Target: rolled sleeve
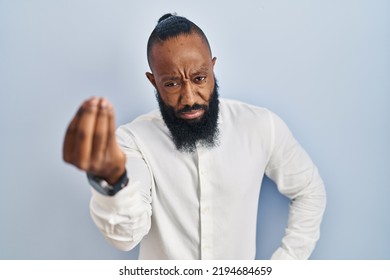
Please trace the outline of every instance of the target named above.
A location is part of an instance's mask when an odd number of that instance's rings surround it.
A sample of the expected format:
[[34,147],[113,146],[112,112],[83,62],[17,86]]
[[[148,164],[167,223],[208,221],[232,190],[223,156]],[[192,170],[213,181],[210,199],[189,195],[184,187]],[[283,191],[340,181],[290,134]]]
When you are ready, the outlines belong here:
[[126,163],[126,168],[129,178],[128,186],[123,189],[113,196],[105,196],[92,189],[92,196],[90,204],[90,211],[93,221],[105,237],[112,245],[121,250],[127,251],[133,249],[149,231],[151,226],[151,221],[152,209],[151,205],[152,201],[151,194],[152,176],[146,163],[131,136],[118,129],[117,134],[118,141],[127,158]]

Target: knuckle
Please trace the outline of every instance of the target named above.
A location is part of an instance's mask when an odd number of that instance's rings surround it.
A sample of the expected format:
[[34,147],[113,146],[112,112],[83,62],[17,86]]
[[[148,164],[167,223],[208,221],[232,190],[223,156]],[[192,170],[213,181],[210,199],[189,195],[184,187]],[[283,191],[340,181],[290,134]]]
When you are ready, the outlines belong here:
[[105,160],[105,156],[103,152],[102,151],[98,151],[98,152],[93,153],[92,158],[91,156],[90,168],[97,172],[98,171],[102,171],[102,170],[106,169],[107,163]]
[[83,141],[86,137],[86,135],[85,131],[81,130],[80,129],[77,133],[77,136],[76,136],[79,141]]
[[95,161],[94,161],[90,164],[89,169],[92,172],[97,172],[101,169],[100,166],[101,166],[99,162]]
[[93,141],[98,144],[99,143],[102,141],[103,137],[101,133],[97,132],[95,132],[93,137]]
[[88,161],[82,160],[80,160],[75,163],[75,164],[80,170],[87,171],[89,170],[89,165]]
[[109,111],[108,113],[108,108],[106,107],[100,107],[98,111],[99,118],[100,117],[104,118],[108,115]]
[[96,105],[92,105],[90,104],[82,108],[83,113],[92,114],[90,113],[95,113],[97,111],[97,107]]

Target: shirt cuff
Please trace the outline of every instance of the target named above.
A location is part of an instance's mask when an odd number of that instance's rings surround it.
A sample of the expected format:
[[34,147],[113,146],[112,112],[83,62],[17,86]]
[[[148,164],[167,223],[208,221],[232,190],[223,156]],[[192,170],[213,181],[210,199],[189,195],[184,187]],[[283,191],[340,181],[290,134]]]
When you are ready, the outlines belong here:
[[133,203],[132,199],[128,199],[132,197],[132,192],[134,192],[128,185],[127,187],[121,190],[121,191],[117,193],[113,196],[109,196],[103,195],[97,191],[92,187],[91,186],[92,197],[94,201],[102,207],[106,209],[120,209],[132,203]]

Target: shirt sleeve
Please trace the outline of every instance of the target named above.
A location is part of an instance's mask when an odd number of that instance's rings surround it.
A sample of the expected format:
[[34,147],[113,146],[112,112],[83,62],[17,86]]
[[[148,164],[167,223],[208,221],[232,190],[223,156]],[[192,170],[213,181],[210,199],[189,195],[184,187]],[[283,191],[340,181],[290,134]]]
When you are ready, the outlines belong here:
[[92,188],[92,196],[90,204],[90,211],[92,219],[107,240],[115,247],[124,251],[129,251],[135,247],[149,231],[151,224],[152,207],[151,206],[151,194],[152,176],[147,165],[131,135],[123,129],[119,128],[116,134],[118,142],[127,157],[126,162],[126,168],[129,178],[129,182],[127,186],[112,197],[102,195]]
[[316,167],[308,155],[294,138],[292,134],[284,122],[277,116],[270,112],[271,116],[271,141],[272,145],[270,159],[267,165],[265,173],[269,178],[275,182],[280,192],[292,200],[289,209],[288,224],[281,245],[273,254],[271,259],[308,259],[310,256],[320,236],[320,226],[326,204],[326,195],[323,182]]

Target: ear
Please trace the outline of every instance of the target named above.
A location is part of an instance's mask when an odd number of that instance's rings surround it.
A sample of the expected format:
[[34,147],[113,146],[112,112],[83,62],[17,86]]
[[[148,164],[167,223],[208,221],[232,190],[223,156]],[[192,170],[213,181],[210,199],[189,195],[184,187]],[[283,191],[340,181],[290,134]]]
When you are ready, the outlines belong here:
[[214,67],[217,59],[218,58],[214,57],[212,59],[213,68]]
[[146,76],[152,85],[157,89],[156,82],[153,74],[149,72],[144,73],[146,74]]

